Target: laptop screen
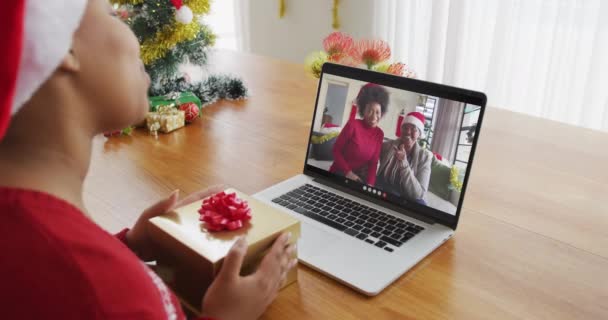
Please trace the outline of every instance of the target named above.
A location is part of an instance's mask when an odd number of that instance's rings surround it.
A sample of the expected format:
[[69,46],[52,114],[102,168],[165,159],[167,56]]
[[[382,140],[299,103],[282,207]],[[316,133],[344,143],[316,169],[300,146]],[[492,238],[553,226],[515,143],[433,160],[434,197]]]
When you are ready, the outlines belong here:
[[350,78],[334,74],[324,73],[320,81],[317,102],[310,138],[306,164],[355,190],[380,201],[385,201],[407,208],[430,208],[434,212],[454,216],[459,208],[462,190],[471,161],[473,147],[483,106],[451,98],[425,93]]

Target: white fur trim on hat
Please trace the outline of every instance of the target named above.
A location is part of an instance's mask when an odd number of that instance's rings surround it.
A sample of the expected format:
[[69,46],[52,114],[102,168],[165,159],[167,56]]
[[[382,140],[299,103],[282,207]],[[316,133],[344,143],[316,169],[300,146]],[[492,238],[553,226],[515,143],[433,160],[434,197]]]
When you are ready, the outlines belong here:
[[176,12],[176,16],[175,16],[177,21],[183,24],[188,24],[192,22],[193,18],[193,13],[189,7],[185,5],[182,5]]
[[25,10],[24,38],[15,94],[11,114],[16,113],[23,104],[27,102],[36,91],[54,72],[70,49],[72,44],[73,35],[79,25],[87,4],[87,0],[27,0]]
[[418,118],[412,115],[407,115],[403,121],[402,126],[406,124],[411,124],[417,127],[421,136],[424,134],[424,123]]

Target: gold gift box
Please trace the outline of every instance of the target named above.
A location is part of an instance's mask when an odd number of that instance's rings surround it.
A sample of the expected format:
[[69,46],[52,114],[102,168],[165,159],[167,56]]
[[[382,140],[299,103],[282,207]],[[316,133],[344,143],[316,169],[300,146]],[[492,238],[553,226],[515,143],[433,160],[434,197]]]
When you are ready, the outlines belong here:
[[185,112],[171,107],[165,108],[161,107],[158,112],[149,112],[146,117],[146,124],[149,131],[154,132],[159,131],[164,133],[168,133],[177,129],[185,126]]
[[[300,235],[300,222],[291,216],[265,204],[234,189],[226,189],[226,193],[236,192],[238,197],[248,202],[251,209],[252,218],[240,229],[233,231],[209,232],[205,229],[203,222],[199,221],[200,214],[198,212],[202,204],[201,200],[167,214],[150,219],[148,230],[150,235],[157,244],[159,252],[157,263],[157,272],[173,290],[187,309],[196,315],[200,314],[202,299],[206,290],[219,271],[225,256],[239,236],[246,236],[248,248],[240,275],[252,274],[261,260],[279,235],[284,232],[292,232],[290,243],[296,243]],[[293,268],[288,274],[281,288],[295,282],[297,278],[297,268]],[[293,257],[297,257],[297,251]]]

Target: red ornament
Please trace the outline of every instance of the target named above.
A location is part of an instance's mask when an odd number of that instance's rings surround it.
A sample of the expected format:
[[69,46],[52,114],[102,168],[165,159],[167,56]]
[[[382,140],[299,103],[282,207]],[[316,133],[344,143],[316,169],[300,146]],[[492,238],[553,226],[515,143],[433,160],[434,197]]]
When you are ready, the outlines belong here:
[[225,192],[221,192],[204,200],[201,208],[198,212],[200,213],[200,219],[198,220],[205,222],[207,230],[211,232],[226,230],[231,231],[241,228],[245,223],[251,219],[251,209],[247,202],[237,197],[235,193],[226,194]]
[[192,102],[188,102],[190,103],[186,103],[179,106],[179,110],[181,110],[185,112],[185,120],[188,124],[194,121],[200,115],[198,106],[194,103]]

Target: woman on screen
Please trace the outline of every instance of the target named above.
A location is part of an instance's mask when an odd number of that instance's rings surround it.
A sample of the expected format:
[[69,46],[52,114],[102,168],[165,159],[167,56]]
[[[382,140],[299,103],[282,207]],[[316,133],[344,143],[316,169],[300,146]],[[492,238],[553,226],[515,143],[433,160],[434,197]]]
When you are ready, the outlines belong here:
[[425,118],[423,114],[419,112],[410,112],[403,121],[401,128],[401,136],[393,141],[388,141],[383,144],[380,159],[380,164],[378,176],[378,188],[383,190],[417,202],[426,206],[425,196],[428,189],[431,171],[432,152],[422,148],[418,143],[418,139],[422,136],[424,129]]
[[388,109],[389,97],[388,91],[383,87],[379,85],[368,83],[361,88],[358,94],[356,101],[358,112],[362,119],[354,119],[348,122],[338,137],[333,148],[334,162],[330,168],[330,172],[342,175],[349,179],[370,185],[375,185],[377,168],[384,135],[383,131],[378,127],[379,121]]

